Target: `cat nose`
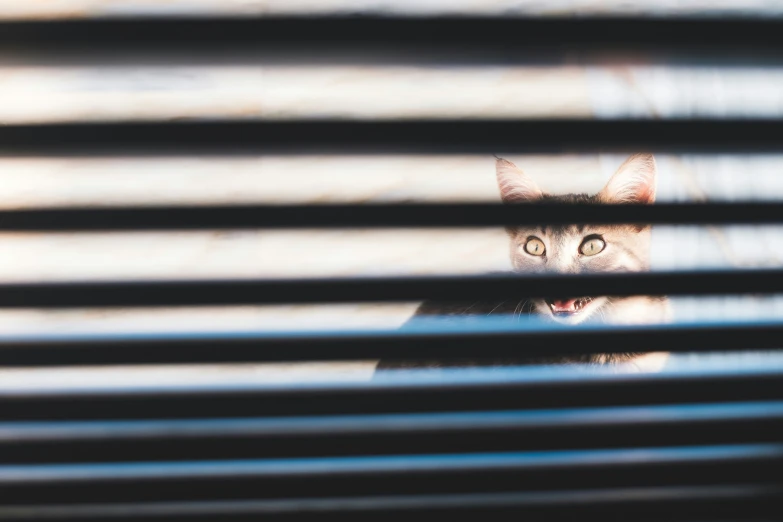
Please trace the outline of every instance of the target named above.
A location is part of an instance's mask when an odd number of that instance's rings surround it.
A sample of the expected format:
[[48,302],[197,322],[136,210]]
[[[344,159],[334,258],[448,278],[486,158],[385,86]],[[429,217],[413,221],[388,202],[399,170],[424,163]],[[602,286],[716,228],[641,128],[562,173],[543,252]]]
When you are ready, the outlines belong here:
[[547,268],[549,272],[569,274],[570,273],[580,273],[580,268],[577,264],[568,262],[555,262],[549,264]]

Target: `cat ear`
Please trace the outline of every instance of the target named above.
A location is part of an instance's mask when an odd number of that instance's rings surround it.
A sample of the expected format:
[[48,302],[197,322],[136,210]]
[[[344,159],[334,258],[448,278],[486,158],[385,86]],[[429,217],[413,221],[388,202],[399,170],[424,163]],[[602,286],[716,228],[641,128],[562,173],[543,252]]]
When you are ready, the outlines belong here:
[[655,160],[652,154],[635,154],[628,158],[619,168],[599,194],[599,198],[602,202],[611,203],[635,203],[650,204],[654,202],[656,193],[657,168]]
[[543,194],[535,182],[511,162],[501,158],[497,158],[496,163],[496,174],[501,197],[504,203],[521,203],[534,201],[541,198]]

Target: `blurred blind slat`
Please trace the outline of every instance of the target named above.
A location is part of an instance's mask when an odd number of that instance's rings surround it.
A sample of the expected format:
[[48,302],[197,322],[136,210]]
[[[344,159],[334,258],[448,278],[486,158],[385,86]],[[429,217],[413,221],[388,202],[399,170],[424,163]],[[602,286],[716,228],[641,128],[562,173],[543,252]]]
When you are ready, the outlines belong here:
[[137,281],[84,281],[37,283],[11,283],[0,285],[0,308],[51,307],[60,308],[100,306],[104,307],[193,306],[239,304],[326,303],[377,301],[404,301],[434,299],[446,301],[478,299],[511,299],[516,295],[539,297],[562,294],[631,296],[636,295],[714,295],[751,293],[758,294],[781,293],[783,282],[780,269],[754,269],[750,270],[717,270],[658,272],[561,274],[507,274],[460,276],[318,278],[278,279],[244,279]]
[[89,123],[0,126],[0,153],[13,156],[68,155],[192,155],[195,149],[200,155],[254,153],[281,154],[437,154],[551,153],[562,152],[625,152],[641,150],[726,153],[733,152],[772,152],[779,146],[778,137],[783,131],[783,122],[774,119],[668,120],[469,120],[408,120],[377,122],[328,120],[187,122],[151,123]]
[[147,335],[41,336],[0,337],[0,364],[7,366],[79,366],[131,364],[176,364],[258,362],[387,360],[404,359],[470,359],[480,352],[482,359],[551,358],[592,354],[625,354],[632,345],[635,353],[655,352],[664,347],[671,353],[684,352],[692,354],[707,351],[747,351],[779,348],[783,324],[762,322],[679,324],[675,326],[591,328],[575,328],[569,331],[526,328],[513,318],[509,318],[505,326],[465,328],[434,323],[431,327],[405,333],[397,331],[375,331],[286,333],[188,334]]
[[698,17],[678,18],[634,17],[482,17],[330,16],[288,16],[202,18],[184,17],[0,22],[0,61],[9,64],[85,64],[89,63],[188,64],[242,63],[357,64],[361,63],[442,65],[451,64],[475,65],[569,63],[635,56],[656,62],[702,64],[715,60],[734,65],[780,64],[781,18],[747,17]]

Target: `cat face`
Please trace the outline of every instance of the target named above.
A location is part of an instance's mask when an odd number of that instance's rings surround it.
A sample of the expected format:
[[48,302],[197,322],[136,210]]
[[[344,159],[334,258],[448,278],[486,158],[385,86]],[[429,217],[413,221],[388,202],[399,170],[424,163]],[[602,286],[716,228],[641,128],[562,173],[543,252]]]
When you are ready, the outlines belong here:
[[[650,226],[632,226],[571,225],[567,226],[509,227],[511,260],[515,271],[529,273],[570,273],[641,271],[649,269]],[[655,198],[656,180],[656,167],[653,155],[639,154],[630,157],[612,177],[602,191],[595,195],[573,194],[556,196],[543,193],[533,181],[511,162],[499,158],[495,166],[502,200],[507,204],[545,202],[572,203],[637,203],[652,204]],[[604,314],[611,302],[610,298],[601,296],[553,296],[548,298],[532,300],[536,313],[565,324],[576,324]]]

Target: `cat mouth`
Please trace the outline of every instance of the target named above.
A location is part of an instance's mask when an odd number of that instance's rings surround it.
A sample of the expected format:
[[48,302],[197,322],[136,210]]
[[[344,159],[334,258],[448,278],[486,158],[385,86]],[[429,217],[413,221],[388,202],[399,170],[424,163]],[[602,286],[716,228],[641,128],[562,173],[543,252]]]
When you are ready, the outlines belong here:
[[582,312],[587,305],[594,299],[590,297],[582,297],[580,298],[546,298],[545,301],[549,307],[553,315],[563,317],[567,317],[577,315]]

